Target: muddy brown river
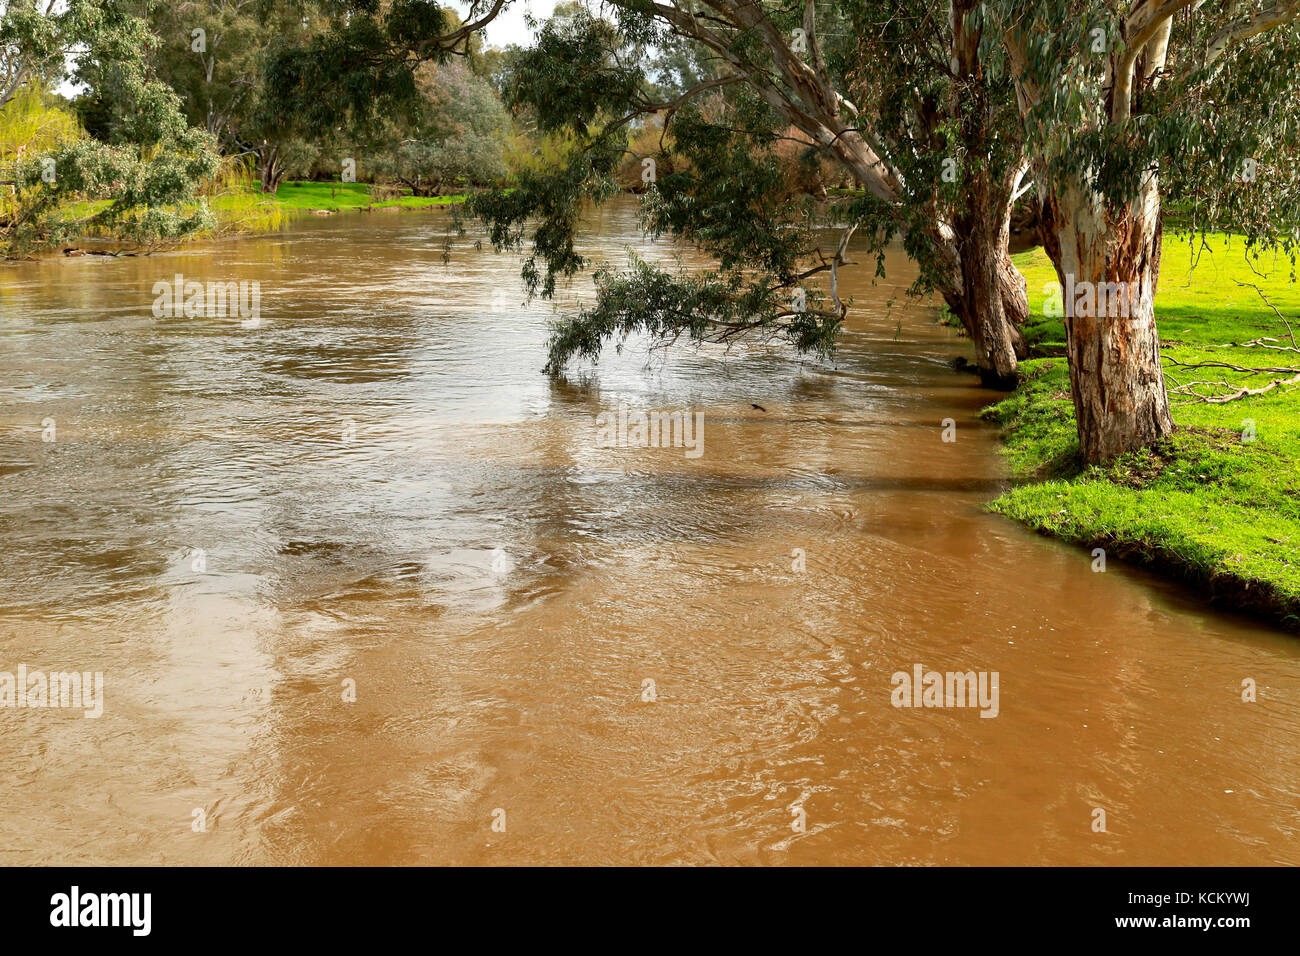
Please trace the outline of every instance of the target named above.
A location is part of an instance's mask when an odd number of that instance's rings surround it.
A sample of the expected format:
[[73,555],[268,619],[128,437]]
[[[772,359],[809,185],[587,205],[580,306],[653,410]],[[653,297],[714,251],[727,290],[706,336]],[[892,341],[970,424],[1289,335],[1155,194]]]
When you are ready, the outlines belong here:
[[[802,360],[776,344],[649,351],[636,339],[559,383],[541,375],[550,305],[521,303],[517,260],[460,245],[446,266],[435,214],[316,218],[276,235],[133,259],[83,258],[0,265],[0,672],[102,672],[102,717],[70,707],[0,706],[0,862],[11,864],[1300,864],[1300,639],[1204,607],[1191,592],[1114,561],[1098,574],[1089,553],[1041,538],[981,508],[1007,481],[994,429],[976,416],[992,396],[949,367],[966,345],[903,292],[913,273],[900,256],[877,285],[866,263],[841,278],[857,302],[834,363]],[[153,313],[156,285],[185,280],[260,283],[260,321]],[[895,707],[893,674],[925,671],[997,674],[997,707]],[[598,261],[677,254],[641,240],[633,204],[620,203],[589,219],[583,242]],[[638,412],[703,415],[698,447],[642,447]],[[562,293],[566,304],[589,295],[585,280]]]

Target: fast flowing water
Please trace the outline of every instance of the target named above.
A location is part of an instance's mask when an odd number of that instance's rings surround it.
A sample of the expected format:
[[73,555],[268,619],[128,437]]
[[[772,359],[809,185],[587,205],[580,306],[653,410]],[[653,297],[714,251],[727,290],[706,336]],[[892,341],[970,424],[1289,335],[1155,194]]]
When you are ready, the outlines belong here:
[[[1089,553],[1041,538],[981,509],[1006,483],[993,428],[976,415],[992,397],[948,366],[965,344],[902,293],[913,273],[899,256],[878,284],[865,264],[842,277],[856,304],[835,362],[802,361],[775,344],[649,352],[634,339],[591,371],[558,383],[541,375],[550,306],[520,304],[517,260],[461,245],[444,266],[441,219],[381,215],[311,221],[282,234],[143,258],[44,261],[0,266],[0,671],[102,671],[103,716],[69,708],[0,707],[0,863],[332,864],[741,863],[1300,864],[1300,640],[1203,608],[1192,594],[1113,561],[1099,574]],[[261,324],[222,317],[153,316],[156,282],[260,282]],[[973,708],[893,707],[893,673],[998,672],[997,717]],[[603,446],[597,415],[622,409],[703,413],[702,449]],[[629,244],[658,259],[675,251],[641,242],[632,204],[591,217],[583,246],[594,259],[624,262]]]

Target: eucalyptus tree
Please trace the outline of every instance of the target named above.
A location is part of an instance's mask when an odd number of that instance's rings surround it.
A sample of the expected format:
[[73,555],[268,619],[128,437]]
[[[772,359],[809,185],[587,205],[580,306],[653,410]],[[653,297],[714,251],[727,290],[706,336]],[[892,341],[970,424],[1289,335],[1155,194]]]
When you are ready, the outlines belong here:
[[371,145],[375,157],[369,165],[375,175],[408,186],[416,196],[438,195],[443,189],[458,183],[473,186],[498,186],[506,179],[505,148],[511,128],[510,118],[488,80],[477,75],[462,63],[423,66],[418,82],[426,104],[417,127],[390,123],[385,134]]
[[253,156],[263,192],[275,192],[291,167],[306,167],[316,154],[316,148],[302,140],[275,110],[266,108],[264,75],[267,57],[274,47],[304,39],[313,29],[314,11],[309,4],[300,8],[268,4],[260,0],[178,0],[162,3],[152,0],[116,0],[146,20],[159,39],[150,56],[151,68],[178,93],[189,121],[209,131],[224,155]]
[[[625,272],[600,271],[595,306],[558,324],[547,368],[558,372],[572,356],[597,357],[608,339],[637,330],[665,339],[725,340],[754,331],[783,337],[800,350],[829,352],[847,308],[835,283],[852,231],[861,228],[878,256],[884,239],[897,234],[921,267],[920,287],[937,289],[971,334],[985,378],[1005,384],[1016,366],[1016,320],[1025,314],[1024,291],[1006,253],[1007,215],[1028,170],[1042,210],[1041,234],[1063,285],[1071,385],[1082,459],[1092,463],[1158,441],[1172,431],[1154,318],[1163,208],[1162,178],[1194,215],[1194,227],[1234,226],[1256,239],[1295,244],[1297,0],[951,0],[941,20],[920,0],[845,0],[833,5],[806,0],[783,6],[741,0],[608,0],[609,21],[590,16],[547,26],[504,84],[509,102],[534,113],[543,129],[570,131],[583,146],[555,169],[525,176],[513,191],[476,197],[472,205],[496,247],[528,249],[523,279],[543,295],[587,265],[572,242],[581,202],[610,195],[628,124],[649,113],[665,113],[673,147],[689,161],[650,191],[649,228],[694,241],[718,258],[714,271],[674,275],[642,262]],[[349,15],[330,41],[297,53],[278,74],[287,103],[323,121],[400,100],[419,61],[452,53],[465,34],[441,31],[434,4],[416,0],[335,0]],[[818,209],[783,192],[772,145],[789,125],[854,176],[863,196]],[[667,101],[651,96],[643,50],[686,43],[705,50],[709,77]],[[838,242],[824,249],[814,229],[832,219],[846,226]],[[829,273],[829,301],[801,287],[818,273]],[[315,92],[332,84],[339,94],[323,105]],[[489,19],[504,5],[475,4]]]
[[[751,330],[784,335],[798,348],[828,352],[848,307],[837,294],[836,269],[846,262],[847,239],[858,229],[881,267],[884,244],[896,235],[921,268],[915,292],[937,290],[971,336],[986,383],[1009,388],[1023,347],[1018,328],[1028,312],[1022,281],[1008,258],[1010,204],[1024,168],[1006,68],[997,45],[982,42],[982,24],[958,3],[951,16],[937,16],[927,4],[900,0],[817,5],[809,0],[786,9],[725,0],[673,3],[626,0],[609,4],[618,36],[602,44],[600,30],[544,30],[511,91],[512,100],[532,106],[549,123],[589,135],[595,146],[630,117],[666,108],[672,142],[690,161],[685,171],[659,181],[652,197],[650,227],[702,244],[720,260],[717,276],[670,276],[642,265],[625,278],[602,274],[597,306],[561,325],[551,351],[552,371],[571,355],[595,356],[603,339],[635,329],[713,341]],[[863,195],[820,207],[782,195],[769,157],[774,140],[789,126],[850,174]],[[647,99],[641,58],[620,55],[619,43],[634,48],[688,44],[704,49],[711,76],[667,103]],[[498,246],[515,238],[501,223],[518,224],[524,192],[485,212]],[[830,272],[830,300],[817,309],[783,306],[786,294],[806,303],[805,281],[818,272]],[[846,225],[838,243],[823,251],[813,230],[831,221]],[[733,108],[714,122],[697,104],[705,97],[721,99]],[[660,303],[654,311],[637,306],[643,300]]]
[[979,0],[959,0],[937,5],[904,0],[876,0],[842,5],[851,39],[838,47],[835,64],[858,108],[857,122],[892,172],[897,196],[877,205],[875,217],[863,220],[878,237],[897,230],[922,273],[922,286],[939,291],[970,334],[987,383],[1011,387],[1024,346],[1019,327],[1029,313],[1022,280],[1009,258],[1010,220],[1015,202],[1028,190],[1023,181],[1028,165],[1008,59],[995,31],[989,32]]
[[3,0],[0,4],[0,109],[24,86],[35,82],[47,84],[65,73],[65,61],[77,47],[84,44],[105,26],[103,5],[83,0]]
[[[185,121],[177,94],[151,74],[146,60],[156,41],[144,22],[112,0],[71,0],[49,6],[14,0],[3,7],[2,29],[8,82],[37,87],[69,76],[83,89],[78,102],[94,99],[104,104],[105,121],[94,137],[66,141],[45,155],[27,151],[14,173],[16,195],[7,218],[0,226],[0,245],[8,255],[59,243],[98,230],[146,247],[178,238],[211,224],[211,216],[197,197],[198,184],[215,171],[216,156],[208,136]],[[101,200],[73,206],[78,200]]]
[[1165,194],[1169,188],[1195,229],[1234,228],[1255,241],[1277,241],[1294,251],[1297,240],[1297,163],[1300,51],[1300,1],[1134,0],[1122,3],[1093,0],[995,0],[984,5],[986,22],[996,23],[1011,62],[1043,214],[1042,237],[1062,282],[1072,391],[1082,458],[1093,463],[1162,439],[1174,429],[1161,364],[1153,301],[1158,279]]
[[298,24],[281,22],[286,18],[263,17],[255,0],[176,0],[167,4],[144,0],[127,0],[161,39],[151,58],[154,68],[180,96],[191,122],[204,127],[226,153],[235,147],[243,122],[252,112],[258,98],[262,71],[261,58],[277,31]]
[[[721,341],[751,332],[784,338],[800,350],[830,353],[848,306],[838,294],[837,270],[848,261],[848,240],[858,229],[882,268],[884,243],[899,236],[922,267],[916,291],[937,290],[971,335],[985,380],[1008,387],[1013,382],[1027,302],[1023,285],[1006,252],[1010,201],[1024,166],[1000,47],[984,40],[982,23],[958,0],[954,16],[936,16],[922,0],[805,1],[787,6],[732,0],[614,0],[600,5],[606,17],[572,12],[543,26],[534,47],[511,57],[504,88],[511,107],[531,112],[544,132],[571,133],[581,145],[559,168],[524,175],[513,190],[476,197],[471,205],[497,248],[528,248],[523,277],[531,291],[551,295],[557,280],[587,266],[573,244],[580,203],[610,196],[632,124],[653,113],[666,115],[666,144],[689,161],[656,181],[648,206],[648,228],[695,242],[716,256],[717,268],[701,274],[671,273],[641,262],[625,273],[598,272],[596,305],[559,323],[546,367],[558,372],[572,356],[595,358],[609,338],[638,329],[655,337]],[[459,52],[475,22],[450,33],[435,4],[411,0],[337,0],[335,29],[274,62],[270,77],[282,107],[322,130],[347,118],[391,111],[412,92],[415,66]],[[789,128],[851,175],[862,195],[819,206],[784,189],[775,146]],[[702,78],[688,89],[664,99],[647,53],[682,46],[696,50]],[[489,20],[504,4],[475,3],[470,19]],[[825,240],[818,227],[842,225],[838,239]],[[826,293],[811,286],[817,274],[830,278]]]

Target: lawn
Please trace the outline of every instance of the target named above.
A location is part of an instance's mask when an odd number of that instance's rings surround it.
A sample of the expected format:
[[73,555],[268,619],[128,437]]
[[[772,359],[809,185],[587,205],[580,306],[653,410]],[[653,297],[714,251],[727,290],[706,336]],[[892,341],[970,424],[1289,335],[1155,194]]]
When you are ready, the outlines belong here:
[[[1300,286],[1292,281],[1293,264],[1279,252],[1248,259],[1241,237],[1209,236],[1206,246],[1166,233],[1156,309],[1177,432],[1168,442],[1099,467],[1080,469],[1066,363],[1060,356],[1023,362],[1021,388],[985,412],[1002,426],[1005,452],[1020,483],[989,506],[1044,533],[1157,566],[1194,583],[1218,602],[1260,613],[1300,630],[1300,387],[1279,387],[1266,394],[1213,405],[1178,390],[1198,381],[1225,382],[1229,388],[1192,385],[1201,394],[1221,394],[1246,384],[1255,387],[1289,376],[1276,373],[1248,375],[1221,369],[1188,370],[1173,363],[1216,361],[1242,366],[1300,367],[1300,353],[1241,346],[1267,336],[1273,345],[1292,347],[1287,321],[1300,332]],[[1037,349],[1050,356],[1063,350],[1062,321],[1042,315],[1044,285],[1057,279],[1047,257],[1038,248],[1015,258],[1028,283],[1033,321],[1026,333]],[[1282,320],[1254,289],[1239,283],[1256,285],[1287,320]]]
[[[462,195],[419,197],[407,194],[392,196],[397,190],[391,188],[381,193],[372,193],[372,187],[366,183],[284,182],[275,194],[263,194],[254,186],[236,181],[208,199],[208,204],[216,220],[216,227],[193,237],[199,239],[220,236],[260,234],[279,230],[286,221],[318,211],[337,212],[390,208],[419,209],[439,207],[462,202],[466,197]],[[73,202],[66,206],[64,214],[74,218],[84,218],[109,205],[110,199]],[[111,240],[111,234],[96,234],[92,237]]]
[[463,201],[464,195],[421,197],[409,195],[409,190],[402,190],[403,195],[391,195],[395,190],[379,193],[373,192],[370,185],[362,183],[320,182],[283,182],[275,194],[264,194],[254,188],[238,187],[210,198],[210,205],[218,221],[217,234],[243,234],[275,231],[288,219],[321,211],[333,212],[390,208],[417,209],[445,206]]
[[291,213],[303,213],[319,210],[337,211],[352,209],[400,207],[405,208],[420,208],[446,205],[463,201],[464,195],[455,195],[428,197],[417,197],[410,194],[388,199],[372,199],[371,187],[364,183],[318,182],[284,182],[275,194],[266,198],[274,200],[284,211]]

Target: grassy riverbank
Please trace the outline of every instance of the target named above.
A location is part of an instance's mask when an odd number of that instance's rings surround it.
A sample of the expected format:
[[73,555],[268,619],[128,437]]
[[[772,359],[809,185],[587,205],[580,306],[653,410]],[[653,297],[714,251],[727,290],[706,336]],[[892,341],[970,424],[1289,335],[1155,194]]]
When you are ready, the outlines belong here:
[[274,231],[289,219],[304,215],[378,209],[424,209],[459,203],[465,199],[464,195],[421,197],[410,195],[409,190],[386,189],[381,190],[364,183],[315,182],[283,182],[275,194],[264,194],[252,188],[237,188],[210,198],[209,204],[217,219],[217,234],[251,234]]
[[362,183],[313,182],[285,182],[271,198],[285,211],[291,213],[313,212],[318,210],[333,211],[390,208],[423,208],[453,204],[465,200],[465,195],[422,197],[410,195],[408,190],[399,190],[401,195],[383,198],[375,194],[372,186]]
[[[1292,347],[1287,325],[1248,283],[1257,286],[1300,333],[1300,286],[1290,281],[1291,265],[1281,254],[1248,261],[1240,237],[1213,236],[1205,250],[1166,233],[1156,309],[1177,433],[1158,447],[1122,457],[1105,466],[1080,469],[1065,358],[1040,358],[1023,363],[1021,388],[985,412],[1002,426],[1006,454],[1021,483],[990,506],[1044,533],[1158,567],[1194,583],[1218,603],[1251,610],[1300,630],[1300,386],[1279,386],[1267,393],[1217,404],[1198,400],[1180,389],[1221,396],[1244,385],[1255,388],[1291,374],[1246,374],[1221,368],[1186,369],[1174,363],[1219,362],[1240,366],[1300,367],[1300,354],[1244,344],[1269,336],[1268,345]],[[1046,256],[1038,249],[1015,257],[1028,282],[1031,310],[1041,318],[1045,285],[1057,278]],[[1035,347],[1049,355],[1063,351],[1063,325],[1058,318],[1042,318],[1028,330]]]
[[[430,209],[460,203],[466,199],[465,195],[418,197],[392,187],[377,188],[364,183],[284,182],[275,194],[264,194],[254,186],[236,180],[220,184],[220,189],[207,196],[206,200],[215,220],[213,227],[186,237],[191,241],[231,236],[248,236],[276,232],[291,220],[310,215],[336,214],[340,212],[386,210],[396,211]],[[101,229],[85,229],[81,238],[72,245],[114,249],[122,244],[113,231]],[[65,218],[82,222],[108,205],[110,200],[102,199],[69,203],[62,211]]]

